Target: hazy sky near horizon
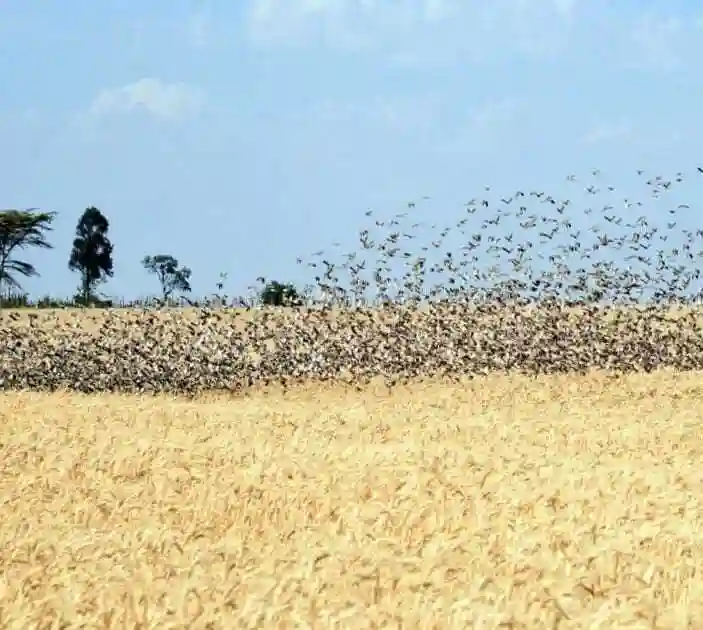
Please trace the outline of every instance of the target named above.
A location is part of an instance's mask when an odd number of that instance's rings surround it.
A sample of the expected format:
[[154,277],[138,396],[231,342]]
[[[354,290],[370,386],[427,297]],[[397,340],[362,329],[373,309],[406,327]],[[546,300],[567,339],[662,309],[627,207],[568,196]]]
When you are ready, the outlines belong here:
[[[70,295],[79,280],[66,267],[75,224],[84,207],[96,205],[109,217],[115,250],[115,277],[101,290],[127,299],[158,292],[158,284],[139,264],[145,254],[170,253],[192,268],[195,295],[212,293],[220,272],[227,272],[229,294],[243,293],[257,276],[296,281],[309,277],[294,261],[339,240],[351,252],[368,208],[387,218],[426,194],[431,200],[416,207],[418,220],[450,224],[470,198],[480,195],[485,184],[507,196],[520,187],[562,191],[567,174],[587,175],[596,166],[617,186],[638,168],[671,176],[677,171],[692,173],[703,160],[703,72],[703,4],[688,1],[522,0],[172,0],[168,2],[9,0],[0,3],[0,140],[0,208],[31,207],[58,211],[53,251],[27,254],[42,276],[22,282],[32,295]],[[687,201],[692,206],[703,182],[699,177]]]

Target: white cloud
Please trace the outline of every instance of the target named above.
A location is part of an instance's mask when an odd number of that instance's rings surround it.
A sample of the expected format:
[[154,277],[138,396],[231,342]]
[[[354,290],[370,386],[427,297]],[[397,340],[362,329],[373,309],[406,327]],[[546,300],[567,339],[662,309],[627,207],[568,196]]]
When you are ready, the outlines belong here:
[[230,37],[228,30],[230,26],[227,20],[219,13],[222,9],[222,5],[216,9],[214,0],[197,0],[192,4],[196,5],[190,13],[186,16],[185,23],[181,25],[179,36],[183,33],[186,41],[195,48],[200,50],[222,46],[224,40]]
[[538,55],[551,54],[568,40],[568,30],[577,10],[577,0],[492,0],[488,2],[473,2],[467,0],[311,0],[250,0],[247,25],[250,42],[256,46],[319,45],[355,52],[366,50],[383,50],[397,63],[406,65],[427,64],[426,58],[464,56],[484,57],[507,48],[517,48],[525,52]]
[[502,125],[511,122],[515,118],[517,111],[517,104],[510,99],[506,98],[494,101],[489,101],[474,109],[470,116],[470,125],[475,128],[480,129],[485,129]]
[[458,6],[457,2],[454,0],[425,0],[423,8],[423,16],[425,21],[430,22],[440,21],[450,17],[454,14]]
[[[348,0],[251,0],[247,24],[248,34],[251,42],[258,46],[305,43],[309,41],[312,32],[321,37],[325,43],[357,48],[364,43],[365,38],[351,29]],[[373,4],[372,0],[360,0],[362,7]]]
[[695,69],[701,54],[701,31],[703,27],[703,15],[680,8],[669,12],[651,10],[643,10],[632,14],[624,24],[621,35],[622,58],[627,67],[658,72],[665,74]]
[[22,111],[22,120],[27,123],[31,124],[35,124],[39,122],[41,118],[38,108],[30,107]]
[[429,128],[437,117],[437,99],[430,96],[416,96],[388,95],[364,101],[344,101],[333,99],[326,99],[312,104],[306,117],[307,121],[324,122],[334,126],[344,126],[355,125],[375,127],[402,133],[423,131]]
[[101,116],[115,113],[142,110],[156,117],[173,121],[182,119],[198,110],[203,103],[203,93],[197,88],[184,83],[177,83],[167,84],[153,78],[142,78],[135,82],[121,87],[101,90],[94,100],[89,111],[94,115]]
[[322,47],[350,53],[372,52],[376,60],[406,67],[434,67],[453,62],[485,63],[500,57],[519,55],[542,59],[558,59],[571,52],[590,55],[607,63],[654,71],[673,71],[689,65],[699,58],[703,15],[671,7],[668,12],[656,12],[639,5],[612,3],[605,0],[426,0],[247,0],[246,28],[250,44],[259,47],[295,46],[309,48]]
[[637,64],[665,70],[672,70],[678,67],[681,63],[678,47],[683,37],[683,24],[681,18],[673,16],[664,17],[650,13],[642,14],[636,21],[631,33],[631,40],[634,46],[634,52]]
[[627,146],[630,150],[635,149],[645,151],[667,150],[686,141],[687,136],[681,129],[669,122],[655,119],[647,120],[630,121],[622,119],[609,122],[602,122],[593,126],[581,138],[581,144],[585,147],[597,148],[601,145],[611,145],[605,148],[610,151],[620,147]]
[[199,11],[190,16],[186,24],[188,39],[197,47],[203,47],[209,45],[212,35],[213,21],[211,8],[207,8]]
[[389,32],[407,29],[419,23],[433,23],[445,20],[453,14],[458,0],[405,0],[390,3],[384,0],[251,0],[248,23],[250,35],[255,44],[280,44],[307,38],[311,32],[321,34],[326,43],[341,44],[368,40],[368,35],[378,35],[377,31]]
[[556,12],[563,17],[570,18],[574,15],[576,8],[577,4],[577,0],[552,0],[552,4]]
[[622,121],[599,123],[586,132],[581,139],[582,144],[590,146],[617,141],[627,140],[633,138],[635,134],[635,130],[632,124],[626,121]]
[[487,100],[473,108],[468,112],[459,126],[453,129],[443,145],[448,151],[464,153],[472,148],[480,146],[482,155],[486,156],[499,154],[507,144],[515,142],[521,136],[522,128],[517,124],[527,113],[527,102],[506,98]]

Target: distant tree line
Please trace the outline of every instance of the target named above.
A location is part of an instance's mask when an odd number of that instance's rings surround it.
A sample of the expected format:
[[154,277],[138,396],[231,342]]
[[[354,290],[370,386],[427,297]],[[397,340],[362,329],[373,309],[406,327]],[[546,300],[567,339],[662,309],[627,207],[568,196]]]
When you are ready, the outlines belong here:
[[[98,287],[114,275],[114,248],[109,236],[109,220],[98,208],[92,206],[85,209],[77,222],[74,238],[68,260],[68,268],[79,275],[80,281],[71,303],[84,306],[112,306],[112,301],[99,294]],[[47,237],[52,230],[56,212],[42,212],[35,208],[23,210],[0,210],[0,306],[14,302],[8,298],[12,292],[24,294],[19,277],[29,278],[40,276],[35,266],[20,258],[22,252],[31,248],[54,249]],[[169,254],[145,255],[141,262],[146,271],[156,277],[160,286],[162,303],[169,303],[175,294],[190,294],[192,290],[190,282],[192,272],[190,268],[181,265],[177,259]],[[302,300],[294,285],[261,279],[264,283],[259,296],[262,304],[277,306],[293,306],[302,304]],[[222,274],[218,286],[221,290],[226,274]],[[55,306],[39,302],[38,306]],[[27,295],[22,295],[25,304]]]

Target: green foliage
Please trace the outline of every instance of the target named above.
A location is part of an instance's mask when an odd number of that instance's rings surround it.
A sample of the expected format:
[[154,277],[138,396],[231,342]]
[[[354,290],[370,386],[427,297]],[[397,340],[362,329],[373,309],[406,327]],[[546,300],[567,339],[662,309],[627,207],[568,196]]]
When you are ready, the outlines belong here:
[[46,233],[52,230],[52,223],[56,214],[52,212],[39,212],[35,209],[19,210],[0,210],[0,290],[4,286],[10,289],[22,289],[16,275],[21,275],[25,277],[34,277],[40,275],[32,264],[13,257],[14,251],[35,247],[51,250],[52,246],[46,239]]
[[289,283],[284,284],[276,281],[271,281],[266,284],[261,292],[260,298],[263,305],[280,306],[298,306],[302,305],[302,299],[294,285]]
[[11,309],[29,308],[31,306],[28,294],[22,293],[9,292],[5,295],[0,297],[0,308]]
[[67,308],[75,305],[69,300],[59,298],[55,298],[50,296],[44,296],[38,300],[33,304],[29,303],[28,306],[33,306],[40,309],[50,309]]
[[94,290],[97,285],[113,275],[113,246],[108,236],[109,222],[105,216],[96,207],[87,207],[76,226],[76,234],[68,265],[70,270],[79,272],[81,276],[81,283],[79,288],[81,304],[86,305],[100,301],[94,294]]
[[165,303],[168,300],[174,291],[189,293],[191,292],[191,287],[189,281],[192,273],[190,269],[186,267],[180,266],[177,259],[170,255],[159,254],[152,256],[145,256],[141,263],[148,272],[156,275],[160,283],[162,291],[162,298]]
[[[36,300],[31,300],[28,294],[24,293],[11,293],[0,298],[0,308],[9,309],[59,309],[83,307],[83,302],[82,295],[79,293],[71,299],[61,298],[46,295]],[[96,296],[92,296],[88,306],[107,307],[111,307],[113,304],[112,300],[107,299],[102,299]]]
[[90,291],[86,297],[82,287],[74,294],[72,300],[65,302],[71,307],[86,307],[107,308],[113,306],[113,300],[97,294],[93,291]]

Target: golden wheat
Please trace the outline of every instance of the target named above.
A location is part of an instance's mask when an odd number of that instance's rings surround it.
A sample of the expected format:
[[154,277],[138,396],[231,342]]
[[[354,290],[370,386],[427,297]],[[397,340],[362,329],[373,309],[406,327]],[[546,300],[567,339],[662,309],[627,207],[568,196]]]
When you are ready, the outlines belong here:
[[237,398],[212,397],[195,400],[108,395],[4,393],[0,409],[0,626],[4,628],[490,628],[703,628],[702,454],[703,374],[665,372],[617,377],[595,372],[587,376],[526,377],[490,376],[460,386],[437,383],[358,393],[339,387],[301,389],[283,398],[271,390]]

